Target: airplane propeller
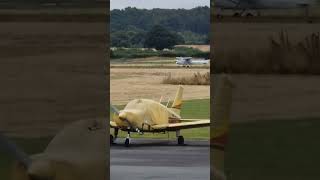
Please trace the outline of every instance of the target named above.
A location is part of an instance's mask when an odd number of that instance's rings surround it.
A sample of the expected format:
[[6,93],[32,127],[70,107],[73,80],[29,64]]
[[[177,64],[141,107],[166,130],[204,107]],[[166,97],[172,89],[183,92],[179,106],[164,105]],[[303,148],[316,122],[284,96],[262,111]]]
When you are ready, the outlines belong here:
[[119,115],[120,111],[113,105],[111,103],[110,107],[111,105],[111,110],[118,115]]
[[[134,127],[130,121],[126,118],[121,118],[119,117],[119,119],[127,123],[128,123],[129,127],[128,125],[128,130],[131,129],[139,133],[139,134],[143,134],[143,130],[142,132],[139,128],[134,128]],[[111,109],[115,114],[119,116],[120,113],[120,110],[118,108],[111,104],[110,107],[111,105]]]

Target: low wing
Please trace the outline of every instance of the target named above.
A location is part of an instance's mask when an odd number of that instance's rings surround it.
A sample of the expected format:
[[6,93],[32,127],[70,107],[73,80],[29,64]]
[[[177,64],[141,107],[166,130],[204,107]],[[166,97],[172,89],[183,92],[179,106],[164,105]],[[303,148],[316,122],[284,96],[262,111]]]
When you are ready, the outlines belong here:
[[211,121],[208,119],[180,119],[181,122],[187,122],[200,121],[206,120]]
[[[158,130],[174,131],[182,129],[189,129],[194,128],[205,127],[210,126],[210,120],[199,120],[193,119],[195,121],[192,121],[192,119],[187,119],[189,120],[189,122],[171,123],[167,124],[157,125],[152,126],[153,129]],[[183,119],[182,120],[183,122]]]

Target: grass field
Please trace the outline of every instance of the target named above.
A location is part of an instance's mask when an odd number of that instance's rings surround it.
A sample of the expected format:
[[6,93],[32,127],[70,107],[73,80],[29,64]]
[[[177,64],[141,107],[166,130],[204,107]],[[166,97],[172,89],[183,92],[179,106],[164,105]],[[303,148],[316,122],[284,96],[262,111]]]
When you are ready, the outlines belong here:
[[[52,138],[50,137],[46,137],[42,138],[12,138],[13,143],[14,142],[27,153],[31,155],[32,154],[34,154],[42,152],[48,144]],[[12,156],[11,158],[7,153],[0,151],[0,176],[2,180],[5,180],[9,179],[10,172],[9,172],[12,160]]]
[[[155,68],[153,69],[143,68],[139,69],[135,68],[111,68],[110,73],[110,98],[112,103],[118,105],[125,104],[129,101],[136,98],[143,98],[159,100],[162,95],[164,101],[168,101],[168,97],[172,100],[174,97],[178,87],[177,85],[163,84],[162,82],[165,77],[171,72],[172,77],[181,77],[193,75],[193,74],[198,72],[202,74],[209,72],[209,69],[190,69],[182,68],[170,69],[166,68],[160,69]],[[184,85],[184,92],[183,97],[185,100],[196,99],[208,99],[210,96],[210,86],[188,85]],[[128,87],[128,83],[130,85],[129,88],[122,88],[124,87]]]
[[[184,102],[181,113],[182,118],[199,118],[208,119],[210,116],[210,100],[208,99],[200,99],[198,100],[192,100],[184,101]],[[204,128],[199,128],[184,130],[181,131],[181,134],[187,139],[208,139],[210,134],[210,130],[209,126]],[[142,136],[135,133],[134,133],[132,137],[135,138],[155,138],[166,139],[168,138],[168,134],[157,134],[147,133]],[[169,134],[169,138],[171,139],[175,139],[175,132],[170,132]],[[119,131],[119,136],[122,137],[126,137],[126,132]],[[116,106],[120,109],[121,109],[125,106]],[[112,128],[109,132],[113,134],[113,129]]]
[[320,178],[319,167],[320,157],[318,154],[320,151],[320,145],[318,141],[320,123],[319,119],[298,119],[300,120],[277,121],[278,120],[263,121],[247,123],[235,124],[231,126],[231,132],[228,146],[227,146],[226,169],[229,179],[242,180],[251,180],[255,179],[264,180],[276,179],[287,180],[299,180],[303,179],[314,180]]

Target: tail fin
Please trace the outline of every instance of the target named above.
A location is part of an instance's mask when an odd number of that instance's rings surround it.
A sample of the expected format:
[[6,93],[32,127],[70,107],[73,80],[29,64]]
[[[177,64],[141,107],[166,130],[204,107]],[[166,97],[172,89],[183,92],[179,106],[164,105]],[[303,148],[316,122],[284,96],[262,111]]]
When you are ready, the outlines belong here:
[[222,75],[221,79],[214,82],[215,85],[213,103],[212,110],[213,108],[212,123],[213,126],[211,130],[211,143],[213,156],[212,160],[213,164],[213,176],[217,179],[226,179],[224,171],[224,160],[225,146],[227,142],[227,137],[229,130],[229,123],[230,113],[232,101],[232,91],[233,85],[230,77],[226,75]]
[[176,113],[180,115],[182,104],[183,88],[180,84],[176,93],[174,101],[171,107],[171,111],[172,110]]

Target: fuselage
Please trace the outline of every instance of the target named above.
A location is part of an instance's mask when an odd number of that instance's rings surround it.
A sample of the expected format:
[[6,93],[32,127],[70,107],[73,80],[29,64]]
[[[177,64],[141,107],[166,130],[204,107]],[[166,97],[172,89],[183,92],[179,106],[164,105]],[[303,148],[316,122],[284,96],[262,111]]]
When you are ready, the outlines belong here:
[[147,99],[136,99],[131,101],[126,105],[124,109],[119,112],[119,118],[114,118],[115,123],[123,130],[127,130],[129,129],[133,131],[137,128],[142,131],[152,131],[151,127],[154,125],[164,124],[168,124],[170,120],[175,120],[173,119],[179,120],[180,116],[175,113],[171,110],[162,104],[153,100]]
[[202,59],[196,60],[190,58],[186,59],[182,58],[178,59],[177,57],[176,64],[181,65],[200,65],[209,64],[210,62],[210,60],[206,60]]

